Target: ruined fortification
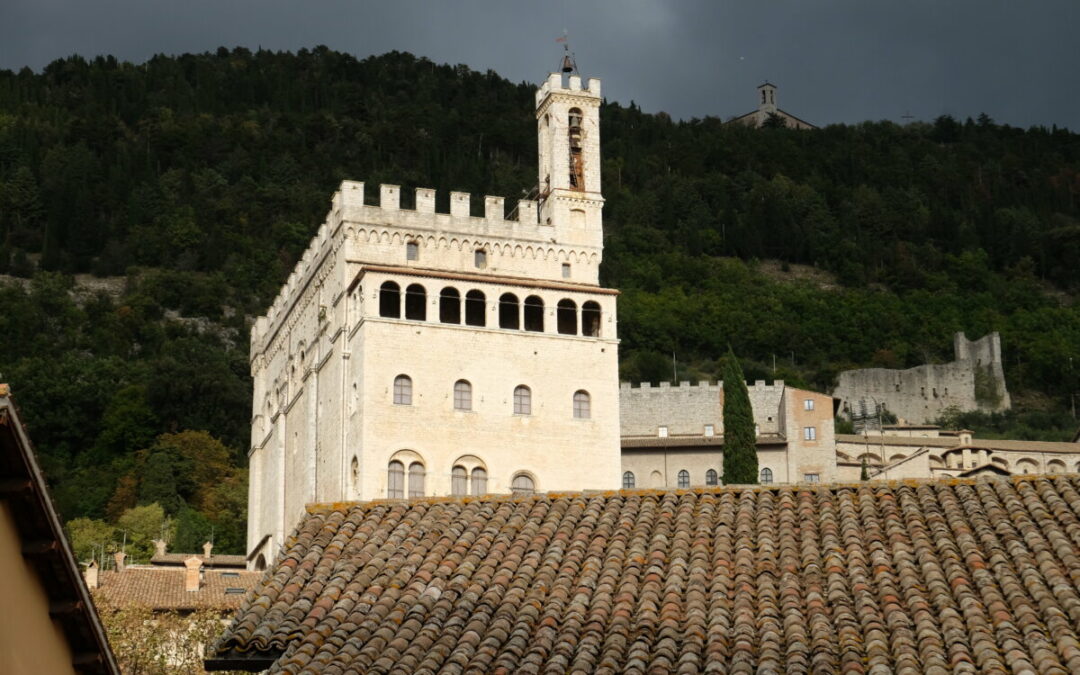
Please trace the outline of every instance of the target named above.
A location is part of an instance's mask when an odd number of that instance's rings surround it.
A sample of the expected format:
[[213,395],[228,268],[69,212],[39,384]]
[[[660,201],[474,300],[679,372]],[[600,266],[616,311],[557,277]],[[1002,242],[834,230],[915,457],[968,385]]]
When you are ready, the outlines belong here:
[[927,364],[904,370],[877,368],[846,371],[840,374],[833,395],[842,400],[842,410],[849,415],[860,408],[860,402],[865,401],[866,409],[873,410],[875,400],[902,420],[913,423],[926,423],[937,419],[946,408],[954,407],[962,411],[977,410],[992,412],[1008,410],[1011,404],[1004,377],[999,334],[995,332],[976,340],[968,340],[962,331],[954,335],[954,361],[946,364]]

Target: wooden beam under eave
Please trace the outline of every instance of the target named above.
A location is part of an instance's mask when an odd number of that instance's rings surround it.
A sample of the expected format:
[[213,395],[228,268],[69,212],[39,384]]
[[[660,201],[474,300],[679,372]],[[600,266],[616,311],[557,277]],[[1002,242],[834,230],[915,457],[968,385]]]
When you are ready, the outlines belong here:
[[62,616],[74,614],[81,612],[85,608],[85,604],[80,600],[58,600],[50,603],[49,612],[51,616]]
[[0,481],[0,495],[8,496],[25,493],[31,491],[32,483],[29,478],[5,478]]
[[30,557],[46,555],[57,552],[60,548],[58,540],[53,539],[44,539],[24,542],[22,546],[22,555]]

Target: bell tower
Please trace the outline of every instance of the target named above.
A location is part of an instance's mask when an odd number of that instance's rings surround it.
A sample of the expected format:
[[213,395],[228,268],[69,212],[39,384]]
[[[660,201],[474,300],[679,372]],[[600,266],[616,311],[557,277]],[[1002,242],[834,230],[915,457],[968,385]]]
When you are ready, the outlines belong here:
[[583,88],[582,78],[573,69],[569,72],[552,73],[536,93],[536,112],[538,137],[540,226],[550,225],[555,228],[554,238],[559,243],[602,247],[602,210],[599,111],[601,96],[599,79],[589,79]]

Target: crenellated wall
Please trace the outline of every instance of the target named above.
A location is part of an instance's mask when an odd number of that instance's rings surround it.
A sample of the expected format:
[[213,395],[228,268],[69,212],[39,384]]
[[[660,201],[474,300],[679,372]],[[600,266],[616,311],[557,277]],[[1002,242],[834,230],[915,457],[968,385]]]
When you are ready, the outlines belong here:
[[[620,383],[621,436],[656,436],[660,426],[666,426],[669,435],[702,435],[708,425],[712,425],[714,434],[722,435],[723,382],[701,381],[695,385],[683,380],[676,388],[668,382],[661,382],[657,388],[646,382],[635,388],[629,383]],[[783,398],[785,387],[783,380],[777,380],[770,384],[760,380],[746,386],[759,434],[782,434],[784,422]]]

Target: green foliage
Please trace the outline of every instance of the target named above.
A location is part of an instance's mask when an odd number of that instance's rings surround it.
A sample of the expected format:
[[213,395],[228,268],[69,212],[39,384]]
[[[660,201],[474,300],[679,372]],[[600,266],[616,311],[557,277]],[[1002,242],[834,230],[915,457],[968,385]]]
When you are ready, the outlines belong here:
[[214,539],[213,526],[205,516],[189,507],[185,506],[180,511],[176,520],[176,538],[172,545],[175,550],[196,552],[200,551],[203,543]]
[[723,386],[724,401],[723,408],[724,442],[723,465],[723,479],[726,484],[756,484],[759,480],[755,427],[752,409],[743,372],[733,352],[729,348],[724,371]]
[[171,519],[167,518],[164,509],[156,503],[135,507],[124,512],[117,521],[118,536],[125,537],[124,542],[129,562],[147,562],[154,552],[154,540],[163,538],[167,541],[174,540],[175,524]]
[[869,480],[869,471],[867,461],[865,457],[861,458],[860,476],[860,480],[865,481]]
[[839,415],[834,418],[834,428],[836,434],[854,434],[855,432],[853,423],[849,418]]
[[86,518],[76,518],[66,523],[66,531],[77,562],[88,561],[100,555],[102,551],[108,552],[114,549],[116,538],[116,527],[104,521]]
[[945,429],[965,429],[973,431],[977,438],[1030,440],[1037,441],[1071,441],[1076,432],[1078,423],[1070,412],[1061,407],[1021,410],[1012,410],[999,413],[988,413],[980,411],[963,412],[954,407],[949,407],[934,422]]

